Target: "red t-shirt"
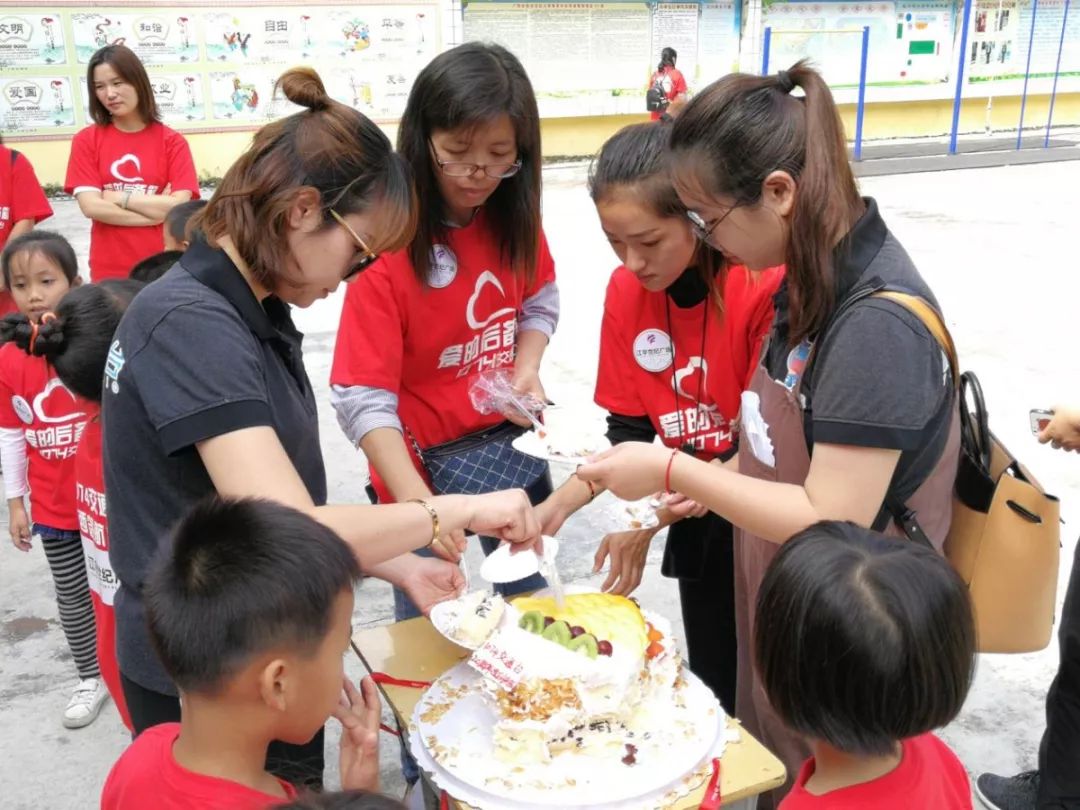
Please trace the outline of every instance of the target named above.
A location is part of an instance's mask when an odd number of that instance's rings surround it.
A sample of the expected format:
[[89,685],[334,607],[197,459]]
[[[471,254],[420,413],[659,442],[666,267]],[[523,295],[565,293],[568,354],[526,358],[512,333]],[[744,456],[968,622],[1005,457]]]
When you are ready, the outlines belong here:
[[173,755],[173,747],[182,727],[177,723],[168,723],[149,728],[137,737],[115,763],[106,780],[101,797],[101,810],[141,810],[152,807],[158,810],[263,810],[296,798],[298,793],[292,785],[278,779],[288,799],[266,794],[235,782],[192,772],[179,765]]
[[76,509],[75,452],[86,426],[87,415],[85,406],[65,387],[44,358],[30,356],[12,342],[0,347],[0,428],[24,429],[27,445],[31,514],[32,521],[55,529],[77,531],[79,527]]
[[[418,281],[406,251],[385,255],[348,287],[331,372],[332,385],[379,387],[399,396],[398,418],[424,449],[500,423],[504,418],[501,414],[480,415],[468,397],[471,380],[478,372],[514,365],[517,320],[524,301],[556,278],[554,263],[542,232],[536,277],[531,286],[509,269],[481,211],[468,227],[450,230],[445,244],[433,247],[433,285],[427,286]],[[380,496],[387,495],[373,474]]]
[[[665,96],[669,102],[674,100],[679,96],[686,93],[688,89],[687,83],[681,71],[673,67],[665,67],[664,71],[656,71],[650,79],[650,88],[660,79],[665,92]],[[650,113],[651,120],[659,120],[664,110],[655,110]]]
[[780,802],[779,810],[893,810],[909,810],[916,808],[939,810],[968,810],[972,808],[971,789],[965,769],[954,753],[935,735],[928,733],[903,741],[901,762],[892,772],[872,781],[832,791],[819,796],[808,793],[804,786],[815,770],[815,762],[812,757],[803,764],[791,792]]
[[783,268],[771,268],[754,277],[742,266],[731,268],[724,283],[722,314],[711,297],[692,307],[681,309],[669,300],[667,292],[650,292],[623,266],[613,272],[606,292],[594,402],[610,412],[630,416],[647,415],[664,444],[674,448],[691,441],[698,456],[709,459],[732,449],[732,425],[737,427],[741,393],[747,388],[773,317],[773,297],[783,276]]
[[102,677],[125,725],[129,730],[134,731],[126,706],[120,681],[116,650],[116,637],[113,601],[119,582],[110,562],[102,454],[102,429],[96,404],[84,403],[91,416],[76,451],[75,468],[77,511],[96,623],[97,656]]
[[[22,220],[31,219],[37,223],[53,215],[53,211],[36,176],[32,166],[25,156],[0,145],[0,251],[4,248],[14,225]],[[1,315],[14,310],[0,310]],[[9,303],[11,297],[4,293]]]
[[[65,184],[67,193],[77,194],[81,190],[127,190],[147,194],[159,194],[170,184],[172,192],[191,191],[194,199],[199,197],[198,182],[189,146],[185,137],[164,125],[156,122],[135,133],[124,132],[111,125],[92,125],[77,133],[72,142]],[[94,220],[92,224],[89,260],[92,280],[96,282],[111,278],[126,278],[136,262],[164,249],[162,225],[128,227],[107,224]]]

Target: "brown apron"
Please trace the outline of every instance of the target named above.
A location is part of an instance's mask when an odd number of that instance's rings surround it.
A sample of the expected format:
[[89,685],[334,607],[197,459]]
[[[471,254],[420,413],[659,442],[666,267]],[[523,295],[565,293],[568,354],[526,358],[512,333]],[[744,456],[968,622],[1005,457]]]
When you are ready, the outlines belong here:
[[[770,810],[789,791],[802,763],[810,754],[809,747],[798,735],[788,730],[771,708],[753,666],[753,644],[756,601],[763,576],[780,545],[736,527],[734,552],[735,568],[736,629],[738,648],[736,715],[748,730],[783,761],[789,775],[785,785],[760,797],[759,808]],[[748,441],[740,441],[738,452],[739,472],[757,479],[801,486],[806,482],[811,462],[804,431],[804,416],[799,394],[802,382],[801,375],[793,390],[788,390],[782,382],[772,379],[764,365],[766,346],[748,389],[759,395],[761,413],[774,449],[775,467],[770,467],[755,457]],[[945,449],[931,474],[906,503],[918,513],[919,523],[940,554],[951,521],[953,488],[959,459],[960,438],[958,410],[956,404]],[[886,534],[904,536],[891,519]]]

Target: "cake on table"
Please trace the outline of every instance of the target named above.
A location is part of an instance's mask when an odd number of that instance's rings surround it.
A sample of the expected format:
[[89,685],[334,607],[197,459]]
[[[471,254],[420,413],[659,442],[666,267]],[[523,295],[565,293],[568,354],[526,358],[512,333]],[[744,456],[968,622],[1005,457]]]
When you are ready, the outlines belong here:
[[[469,662],[483,677],[483,690],[494,715],[494,756],[505,762],[547,762],[561,752],[634,759],[635,741],[646,737],[678,700],[681,657],[671,640],[669,623],[656,616],[647,619],[636,602],[625,597],[601,593],[569,594],[561,607],[551,598],[522,597],[512,602],[506,617]],[[491,658],[497,660],[497,671],[492,672]]]

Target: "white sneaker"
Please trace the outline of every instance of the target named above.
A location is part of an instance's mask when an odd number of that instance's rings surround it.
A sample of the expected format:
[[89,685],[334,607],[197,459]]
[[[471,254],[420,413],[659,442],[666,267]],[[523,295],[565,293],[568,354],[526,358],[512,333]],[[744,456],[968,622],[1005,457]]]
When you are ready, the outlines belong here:
[[108,692],[99,678],[91,678],[82,681],[77,685],[63,715],[63,726],[70,729],[85,727],[94,721],[99,714],[104,703],[108,698]]

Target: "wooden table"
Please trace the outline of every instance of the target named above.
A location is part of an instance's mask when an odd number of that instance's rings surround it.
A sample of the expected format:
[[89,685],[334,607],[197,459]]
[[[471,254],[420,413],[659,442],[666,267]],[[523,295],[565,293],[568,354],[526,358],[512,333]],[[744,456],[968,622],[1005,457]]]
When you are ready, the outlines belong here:
[[[433,681],[453,666],[468,657],[469,652],[446,639],[424,618],[418,618],[358,632],[352,637],[365,662],[373,671],[385,673],[399,679],[422,681]],[[754,808],[758,794],[783,784],[786,771],[781,762],[746,731],[729,718],[729,723],[739,728],[739,741],[727,745],[722,760],[722,793],[724,808]],[[406,728],[423,690],[385,685],[385,692],[402,726]],[[699,807],[705,790],[703,786],[668,810],[688,810]],[[466,805],[453,801],[452,806],[463,809]]]

